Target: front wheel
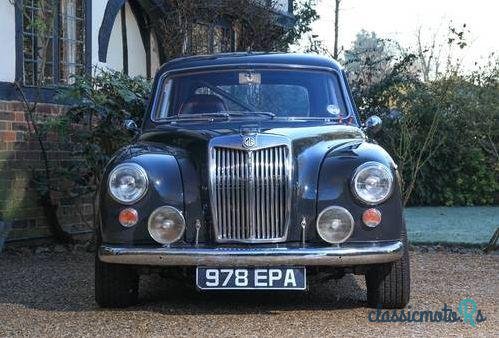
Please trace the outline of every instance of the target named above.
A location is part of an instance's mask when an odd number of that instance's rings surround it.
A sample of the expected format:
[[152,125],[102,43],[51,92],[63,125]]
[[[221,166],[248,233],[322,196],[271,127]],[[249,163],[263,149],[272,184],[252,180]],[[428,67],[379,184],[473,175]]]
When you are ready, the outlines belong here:
[[401,259],[395,262],[387,264],[382,264],[371,267],[365,275],[367,288],[367,302],[370,307],[395,308],[404,308],[409,301],[410,295],[410,266],[407,246],[405,246],[403,255]]
[[139,276],[135,267],[126,265],[104,263],[100,261],[96,254],[95,261],[95,300],[100,307],[109,308],[124,308],[136,304],[138,300]]

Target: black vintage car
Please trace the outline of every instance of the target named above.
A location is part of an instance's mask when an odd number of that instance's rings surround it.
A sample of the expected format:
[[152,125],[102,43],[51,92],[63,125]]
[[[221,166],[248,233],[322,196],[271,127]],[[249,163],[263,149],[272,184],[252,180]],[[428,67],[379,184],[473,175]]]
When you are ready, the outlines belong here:
[[130,120],[126,126],[137,133],[134,143],[120,150],[108,164],[99,195],[100,220],[95,275],[96,302],[102,307],[123,307],[137,302],[139,275],[146,270],[183,271],[200,290],[307,290],[307,276],[322,272],[337,277],[347,273],[365,274],[368,305],[403,308],[409,300],[409,262],[397,167],[387,152],[367,137],[380,128],[381,120],[373,116],[362,125],[356,110],[344,71],[334,60],[318,56],[287,54],[237,53],[176,59],[164,65],[156,75],[152,98],[140,129]]

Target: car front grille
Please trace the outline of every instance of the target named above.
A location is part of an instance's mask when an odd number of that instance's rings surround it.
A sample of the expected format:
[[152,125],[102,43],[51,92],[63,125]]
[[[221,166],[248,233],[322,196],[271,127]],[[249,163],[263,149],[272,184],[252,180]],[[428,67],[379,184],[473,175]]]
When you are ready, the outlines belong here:
[[272,242],[280,242],[286,240],[290,203],[290,188],[289,184],[290,166],[290,153],[288,145],[279,145],[254,150],[238,149],[216,146],[211,149],[211,200],[216,239],[220,242],[245,242],[249,243]]

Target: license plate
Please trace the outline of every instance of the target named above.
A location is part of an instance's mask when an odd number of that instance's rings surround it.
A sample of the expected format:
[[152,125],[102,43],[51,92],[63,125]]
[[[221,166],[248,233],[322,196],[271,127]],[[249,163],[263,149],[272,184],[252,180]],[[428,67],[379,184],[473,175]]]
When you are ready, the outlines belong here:
[[275,267],[253,268],[221,268],[199,267],[196,270],[196,281],[198,289],[207,290],[229,290],[258,289],[264,290],[268,289],[279,290],[302,290],[306,289],[306,271],[304,267]]

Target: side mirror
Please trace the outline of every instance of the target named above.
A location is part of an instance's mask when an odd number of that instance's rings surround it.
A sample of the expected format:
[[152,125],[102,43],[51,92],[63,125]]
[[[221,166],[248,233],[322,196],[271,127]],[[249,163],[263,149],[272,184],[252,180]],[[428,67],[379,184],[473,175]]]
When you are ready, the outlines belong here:
[[376,134],[377,133],[381,130],[382,126],[382,122],[381,118],[375,115],[371,115],[366,121],[364,127],[364,131],[372,135]]
[[124,128],[131,132],[132,134],[136,134],[139,132],[139,128],[134,120],[128,119],[126,120],[125,120],[123,124]]

